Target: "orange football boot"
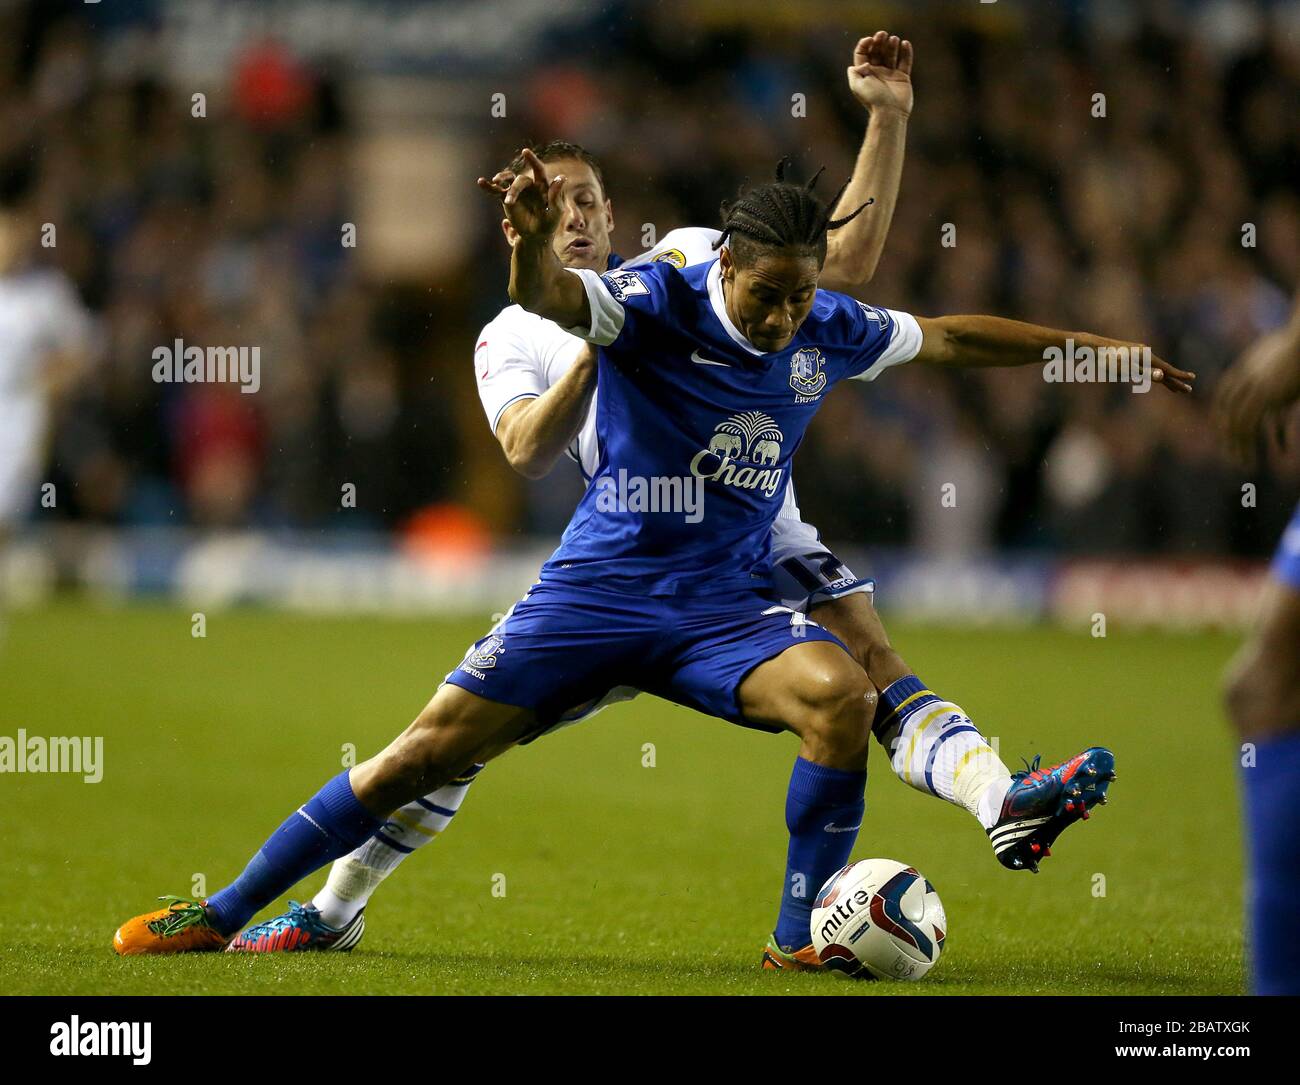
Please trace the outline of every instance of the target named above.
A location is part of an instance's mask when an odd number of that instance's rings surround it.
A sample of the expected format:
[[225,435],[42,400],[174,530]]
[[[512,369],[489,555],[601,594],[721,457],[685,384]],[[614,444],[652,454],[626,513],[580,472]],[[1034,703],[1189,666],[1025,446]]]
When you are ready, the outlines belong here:
[[798,950],[788,951],[780,946],[773,935],[769,940],[763,952],[761,965],[764,970],[823,971],[825,967],[818,957],[814,947],[810,944]]
[[113,937],[113,948],[118,955],[165,954],[188,952],[214,952],[223,950],[230,939],[216,930],[209,921],[203,902],[172,896],[158,898],[169,902],[166,908],[136,916],[120,926]]

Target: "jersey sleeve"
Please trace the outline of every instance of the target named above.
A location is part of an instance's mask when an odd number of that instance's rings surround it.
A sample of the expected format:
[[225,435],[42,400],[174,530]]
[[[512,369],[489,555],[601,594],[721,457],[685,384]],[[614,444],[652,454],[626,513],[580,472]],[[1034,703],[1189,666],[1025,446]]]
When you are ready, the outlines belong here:
[[580,277],[586,290],[591,312],[591,325],[566,328],[572,334],[603,347],[618,345],[620,349],[634,349],[638,342],[653,334],[655,326],[669,322],[671,318],[668,303],[668,275],[676,275],[676,269],[668,263],[652,263],[632,269],[616,269],[600,274],[587,269],[563,269]]
[[497,319],[485,327],[479,336],[474,353],[476,380],[479,394],[493,434],[506,408],[519,401],[540,396],[547,388],[542,358],[533,341],[522,330]]
[[688,266],[711,261],[718,257],[714,246],[722,234],[717,230],[699,227],[680,227],[670,231],[652,248],[620,265],[623,270],[654,262],[664,262],[680,269]]
[[873,381],[887,369],[911,360],[916,357],[922,347],[922,333],[916,318],[907,312],[872,306],[846,297],[841,300],[847,305],[849,335],[857,350],[846,374],[850,379]]

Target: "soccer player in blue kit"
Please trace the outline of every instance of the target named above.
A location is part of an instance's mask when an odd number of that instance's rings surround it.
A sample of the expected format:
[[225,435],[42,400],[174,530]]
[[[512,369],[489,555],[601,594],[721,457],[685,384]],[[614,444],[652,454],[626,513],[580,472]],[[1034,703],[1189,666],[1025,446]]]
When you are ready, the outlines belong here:
[[[1300,511],[1298,507],[1276,551],[1257,626],[1231,666],[1225,693],[1228,714],[1242,741],[1252,748],[1252,757],[1242,759],[1242,789],[1245,801],[1248,869],[1249,972],[1252,993],[1300,995],[1300,937],[1296,936],[1294,919],[1300,892],[1300,689]],[[1221,383],[1216,401],[1221,422],[1243,462],[1252,463],[1258,436],[1270,429],[1283,438],[1300,396],[1300,298],[1297,294],[1288,324],[1258,340],[1243,356]]]
[[[801,745],[792,782],[787,886],[798,876],[815,888],[847,861],[860,823],[876,694],[865,673],[832,634],[772,600],[768,539],[795,451],[821,400],[835,383],[912,359],[946,365],[1037,364],[1067,339],[1095,348],[1123,343],[990,317],[917,318],[816,289],[829,230],[839,225],[808,187],[778,182],[759,187],[728,207],[718,260],[681,271],[666,262],[603,274],[563,268],[549,243],[559,218],[562,178],[548,179],[542,163],[525,151],[532,174],[517,176],[503,196],[505,212],[519,237],[512,254],[511,296],[524,307],[600,345],[598,419],[602,465],[538,582],[493,634],[476,643],[413,723],[380,754],[333,779],[274,833],[236,881],[203,904],[195,902],[128,920],[115,937],[133,953],[220,949],[249,917],[310,872],[369,838],[389,812],[556,725],[564,711],[625,684],[749,727],[796,733]],[[1052,781],[1053,807],[1021,817],[1007,830],[1046,841],[1103,799],[1114,769],[1111,752],[1095,746],[1070,761]],[[972,726],[919,686],[888,714],[896,726],[921,719],[937,750],[946,735]],[[702,517],[672,507],[649,511],[623,497],[637,480],[663,494],[703,486]],[[803,927],[787,948],[807,949],[810,902],[785,893],[777,929]],[[1152,379],[1186,391],[1192,377],[1154,358]],[[1028,773],[1027,789],[1047,781]]]

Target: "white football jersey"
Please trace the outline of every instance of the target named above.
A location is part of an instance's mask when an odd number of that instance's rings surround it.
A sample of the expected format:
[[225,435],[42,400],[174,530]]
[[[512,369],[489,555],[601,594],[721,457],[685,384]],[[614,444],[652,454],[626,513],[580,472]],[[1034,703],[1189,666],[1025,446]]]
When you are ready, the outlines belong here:
[[[513,304],[502,310],[480,333],[475,347],[475,367],[479,394],[494,434],[504,409],[520,400],[537,397],[563,377],[585,346],[585,342],[554,323]],[[710,261],[718,256],[712,246],[720,236],[719,231],[702,228],[681,228],[669,232],[656,246],[621,266],[629,267],[661,259],[680,267]],[[599,460],[596,433],[596,404],[594,394],[588,414],[567,454],[578,464],[586,481],[593,477]]]
[[[475,344],[476,385],[494,435],[502,413],[515,402],[539,396],[564,376],[585,346],[584,341],[553,322],[512,304],[484,327]],[[788,483],[785,492],[783,506],[772,527],[772,561],[778,567],[791,560],[811,571],[801,579],[810,583],[813,577],[825,588],[856,579],[823,545],[815,528],[803,522],[794,497],[793,483]],[[714,245],[722,234],[714,229],[689,227],[672,230],[655,246],[620,266],[628,268],[655,261],[667,261],[680,268],[710,262],[718,257]],[[578,464],[587,482],[595,475],[600,459],[596,429],[596,392],[583,425],[566,453]],[[792,581],[789,592],[783,587],[782,595],[807,601],[813,589],[802,591]],[[854,590],[870,591],[868,580],[862,586],[833,594],[847,594]]]
[[45,383],[47,362],[53,354],[79,352],[87,348],[92,321],[70,280],[61,272],[49,268],[0,275],[0,526],[17,519],[34,502],[38,471],[42,465],[49,410]]

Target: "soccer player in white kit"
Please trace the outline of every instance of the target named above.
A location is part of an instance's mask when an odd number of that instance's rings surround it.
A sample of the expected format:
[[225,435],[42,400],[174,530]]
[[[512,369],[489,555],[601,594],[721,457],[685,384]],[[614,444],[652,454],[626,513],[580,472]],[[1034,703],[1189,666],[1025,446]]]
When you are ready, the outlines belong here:
[[[21,520],[37,503],[52,414],[57,401],[81,373],[89,352],[92,322],[71,281],[58,269],[38,267],[30,260],[41,230],[22,193],[6,194],[0,204],[0,557]],[[3,580],[0,576],[0,622],[4,606]]]

